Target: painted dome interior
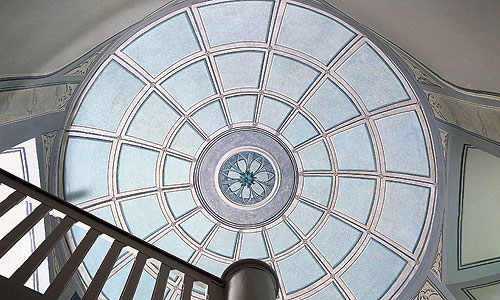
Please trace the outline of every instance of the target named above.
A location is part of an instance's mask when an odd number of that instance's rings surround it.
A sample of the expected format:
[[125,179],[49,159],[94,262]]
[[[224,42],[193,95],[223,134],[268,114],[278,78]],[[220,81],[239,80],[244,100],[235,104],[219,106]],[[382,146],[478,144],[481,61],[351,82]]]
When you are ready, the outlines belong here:
[[[395,63],[359,29],[347,23],[334,13],[321,10],[312,5],[290,1],[210,1],[179,7],[143,25],[125,40],[110,46],[108,54],[87,78],[69,118],[62,144],[59,173],[60,193],[68,201],[176,256],[219,276],[230,263],[245,258],[261,259],[275,269],[281,282],[280,299],[348,299],[369,300],[398,295],[416,273],[427,246],[434,216],[436,199],[436,161],[430,129],[420,103],[408,81]],[[107,299],[117,299],[134,260],[133,252],[123,251],[102,291]],[[94,275],[111,243],[101,238],[85,259],[84,278]],[[154,262],[148,260],[136,294],[151,294],[158,269]],[[171,275],[165,299],[178,299],[180,280]],[[84,236],[84,230],[74,227],[74,243],[78,244]]]

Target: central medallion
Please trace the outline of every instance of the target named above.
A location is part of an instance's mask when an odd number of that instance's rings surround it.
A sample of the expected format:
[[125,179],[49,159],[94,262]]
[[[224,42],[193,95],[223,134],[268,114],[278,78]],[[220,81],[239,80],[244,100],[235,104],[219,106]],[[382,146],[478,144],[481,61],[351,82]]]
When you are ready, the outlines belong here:
[[219,187],[224,196],[230,201],[239,205],[254,205],[266,199],[271,193],[275,184],[276,174],[272,164],[264,155],[254,151],[241,151],[231,156],[221,165],[219,173]]

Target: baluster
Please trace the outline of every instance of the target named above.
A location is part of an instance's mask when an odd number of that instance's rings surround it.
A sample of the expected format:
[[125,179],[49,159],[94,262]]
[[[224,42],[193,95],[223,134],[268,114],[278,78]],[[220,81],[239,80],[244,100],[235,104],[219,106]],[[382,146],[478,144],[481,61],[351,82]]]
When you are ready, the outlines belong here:
[[121,251],[124,246],[120,241],[115,240],[112,245],[105,257],[87,290],[82,300],[94,300],[98,298],[98,296],[107,280],[108,277]]
[[191,300],[191,296],[193,285],[193,280],[194,279],[186,275],[184,275],[184,280],[183,284],[184,286],[182,292],[181,300]]
[[143,269],[147,259],[147,257],[144,253],[139,252],[134,263],[131,271],[128,277],[124,288],[120,297],[120,300],[132,299],[134,295],[137,288],[138,283],[143,271]]
[[38,222],[52,209],[45,205],[41,204],[24,219],[13,229],[6,235],[0,241],[0,258],[13,246]]
[[163,263],[161,263],[160,269],[156,280],[153,292],[152,299],[153,300],[163,300],[166,287],[168,278],[170,271],[171,268]]
[[150,300],[163,300],[163,296],[165,295],[165,289],[167,286],[168,274],[170,274],[170,267],[163,263],[162,263],[160,267],[160,272],[159,270],[158,275],[156,278],[155,287],[153,291],[153,295]]
[[16,205],[26,198],[26,195],[20,192],[16,191],[12,192],[7,198],[0,202],[0,217],[2,216],[8,211]]
[[11,277],[10,279],[15,283],[23,285],[48,255],[55,246],[76,221],[69,217],[65,217],[50,234],[31,255],[16,271]]
[[74,273],[96,240],[100,234],[99,232],[92,228],[91,228],[70,257],[55,279],[49,287],[45,293],[48,299],[57,299],[64,289]]

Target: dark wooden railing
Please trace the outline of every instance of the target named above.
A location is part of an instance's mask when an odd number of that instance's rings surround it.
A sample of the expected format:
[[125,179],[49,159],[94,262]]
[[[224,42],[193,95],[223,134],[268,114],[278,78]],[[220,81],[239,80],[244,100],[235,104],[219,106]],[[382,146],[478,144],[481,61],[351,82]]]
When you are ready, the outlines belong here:
[[[112,244],[91,282],[86,289],[82,299],[97,299],[122,249],[127,246],[137,252],[136,258],[121,294],[120,299],[132,299],[134,295],[145,264],[148,259],[152,258],[161,263],[151,299],[158,300],[163,299],[170,272],[175,270],[176,274],[181,274],[182,282],[181,300],[191,300],[193,283],[201,283],[205,288],[205,295],[200,299],[223,300],[225,283],[222,279],[184,261],[138,238],[47,192],[5,171],[0,168],[0,184],[5,185],[14,190],[6,199],[0,199],[0,217],[27,197],[37,200],[41,204],[0,240],[0,258],[4,256],[29,230],[48,214],[63,216],[59,223],[31,255],[9,278],[0,276],[0,299],[54,300],[58,298],[99,236],[104,234],[113,239]],[[72,253],[60,271],[43,294],[24,286],[24,284],[57,244],[77,222],[89,228],[85,236]]]

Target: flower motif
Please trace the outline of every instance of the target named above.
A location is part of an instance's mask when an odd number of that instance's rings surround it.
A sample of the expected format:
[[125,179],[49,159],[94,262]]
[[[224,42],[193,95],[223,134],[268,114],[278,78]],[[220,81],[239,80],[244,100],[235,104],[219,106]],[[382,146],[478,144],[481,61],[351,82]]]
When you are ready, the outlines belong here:
[[219,184],[224,195],[232,202],[243,205],[250,205],[255,204],[265,199],[273,189],[275,181],[275,175],[274,170],[271,164],[264,156],[252,151],[245,151],[236,154],[231,157],[222,165],[219,177]]

